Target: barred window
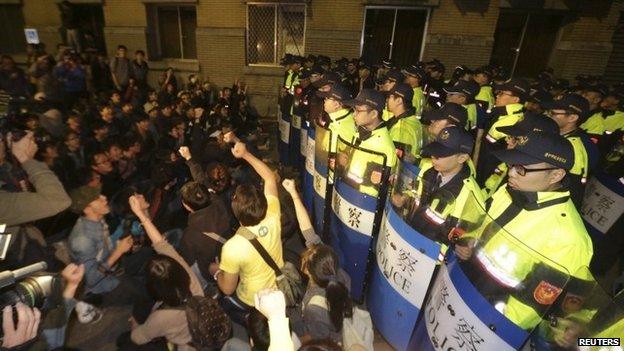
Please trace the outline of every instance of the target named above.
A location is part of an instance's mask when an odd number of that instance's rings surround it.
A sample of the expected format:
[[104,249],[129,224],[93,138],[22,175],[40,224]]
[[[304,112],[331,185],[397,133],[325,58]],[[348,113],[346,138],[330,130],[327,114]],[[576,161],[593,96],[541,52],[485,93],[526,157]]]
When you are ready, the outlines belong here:
[[278,65],[280,59],[287,53],[298,55],[304,55],[306,4],[254,3],[247,6],[246,60],[248,65]]

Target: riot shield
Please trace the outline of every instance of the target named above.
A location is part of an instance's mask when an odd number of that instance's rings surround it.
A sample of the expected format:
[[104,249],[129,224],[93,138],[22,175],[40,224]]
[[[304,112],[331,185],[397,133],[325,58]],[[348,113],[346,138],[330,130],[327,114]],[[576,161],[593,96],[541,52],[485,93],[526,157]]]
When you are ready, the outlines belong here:
[[620,218],[624,212],[624,185],[618,177],[603,173],[599,173],[590,179],[586,187],[585,194],[580,212],[586,225],[588,231],[592,236],[593,241],[596,243],[603,241],[605,236]]
[[[289,154],[291,165],[297,169],[298,169],[301,164],[301,155],[300,157],[301,143],[302,119],[300,115],[293,113],[291,117],[290,129],[289,148]],[[298,96],[295,100],[295,104],[299,102]]]
[[472,249],[463,255],[467,260],[460,259],[454,252],[449,250],[444,262],[435,278],[423,308],[422,317],[417,324],[409,344],[408,350],[520,350],[532,332],[552,309],[553,305],[570,280],[570,273],[563,267],[536,252],[499,226],[493,219],[487,216],[482,208],[477,211],[471,207],[472,219],[484,219],[479,223],[470,221],[457,231],[455,240],[470,241]]
[[423,181],[418,178],[419,168],[401,161],[393,188],[386,205],[379,235],[375,247],[376,262],[372,269],[368,300],[368,306],[374,324],[387,341],[397,350],[406,350],[410,336],[419,315],[421,307],[441,254],[442,245],[422,234],[414,224],[420,223],[415,219],[420,213],[420,200],[425,190]]
[[308,129],[310,128],[310,124],[306,119],[302,119],[300,134],[300,141],[299,156],[300,162],[298,166],[302,180],[305,176],[306,172],[305,168],[306,166],[306,157],[307,159],[306,151],[308,135]]
[[[282,106],[280,104],[280,108],[278,110],[278,126],[279,130],[278,149],[279,158],[282,165],[290,165],[289,153],[290,131],[291,127],[290,125],[291,121],[291,117],[289,113],[284,113]],[[282,104],[286,103],[285,98],[279,103]]]
[[303,201],[309,214],[314,214],[314,196],[315,192],[314,187],[315,161],[315,128],[307,122],[307,126],[306,130],[307,134],[305,149],[304,151],[305,155],[305,163],[303,181],[304,186],[303,189]]
[[334,188],[331,205],[331,243],[340,258],[341,267],[351,276],[351,295],[357,301],[362,301],[368,279],[368,273],[372,267],[369,264],[373,258],[372,245],[373,238],[378,235],[385,201],[390,169],[386,165],[386,155],[357,147],[339,137],[337,143],[334,180]]
[[561,351],[592,350],[623,350],[621,342],[624,337],[624,291],[615,297],[605,291],[592,275],[587,267],[583,267],[574,274],[553,306],[551,311],[531,337],[530,349],[538,351],[557,350]]
[[314,179],[314,225],[316,232],[323,236],[329,209],[328,206],[330,198],[328,194],[330,190],[328,186],[330,173],[329,168],[330,151],[332,147],[331,143],[332,139],[332,131],[316,123],[315,134]]

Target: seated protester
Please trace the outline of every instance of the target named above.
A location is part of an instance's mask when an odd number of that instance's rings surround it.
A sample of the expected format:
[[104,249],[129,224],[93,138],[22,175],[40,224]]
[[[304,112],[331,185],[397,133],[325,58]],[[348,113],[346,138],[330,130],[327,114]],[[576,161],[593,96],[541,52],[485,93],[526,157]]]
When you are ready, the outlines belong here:
[[[177,350],[184,351],[192,351],[197,349],[193,346],[198,341],[193,339],[187,318],[187,311],[189,299],[195,296],[200,297],[205,296],[196,275],[184,260],[168,242],[151,221],[148,214],[149,206],[141,197],[133,196],[129,199],[130,208],[139,219],[150,239],[157,255],[150,260],[147,266],[147,285],[150,296],[157,302],[152,311],[143,324],[139,324],[136,320],[131,319],[132,330],[129,339],[121,337],[118,341],[121,350],[136,350],[139,345],[144,345],[160,337],[165,337],[168,342],[175,345]],[[203,332],[210,329],[211,335],[201,335],[202,340],[209,341],[219,349],[230,333],[230,322],[216,302],[210,305],[213,311],[206,311],[204,302],[200,304],[202,316],[196,316],[204,319],[210,316],[210,320],[201,320],[197,322],[214,324],[200,329]]]
[[589,103],[589,110],[588,117],[579,127],[585,131],[589,136],[596,145],[604,133],[606,128],[605,125],[605,119],[601,105],[604,99],[608,94],[608,89],[605,85],[599,84],[587,86],[582,92],[581,94]]
[[211,282],[210,265],[218,260],[223,245],[233,234],[230,226],[229,213],[225,204],[216,194],[211,193],[205,185],[194,180],[185,184],[180,191],[184,208],[189,212],[188,221],[180,242],[180,254],[188,264],[197,268],[204,281]]
[[109,136],[109,127],[104,121],[100,120],[96,120],[91,127],[92,131],[92,136],[88,137],[85,142],[84,151],[85,157],[89,158],[95,153],[103,148],[103,144]]
[[387,104],[387,109],[390,113],[386,121],[386,125],[396,148],[399,157],[408,161],[413,162],[417,160],[422,146],[422,126],[419,120],[416,116],[415,111],[411,104],[413,97],[413,90],[408,84],[400,83],[395,85],[392,89],[388,91]]
[[166,124],[165,134],[162,134],[160,140],[159,138],[158,147],[162,149],[177,150],[184,144],[184,139],[185,123],[183,119],[177,118],[171,118]]
[[[194,159],[188,147],[183,146],[178,150],[180,155],[184,158],[194,181],[203,184],[207,188],[210,193],[215,194],[221,199],[224,204],[230,204],[234,190],[232,187],[233,182],[229,171],[226,166],[221,163],[215,162],[210,163],[204,171],[199,163]],[[238,222],[234,216],[231,206],[226,206],[230,220],[230,227],[235,230],[238,226]]]
[[304,343],[312,339],[329,338],[338,343],[342,342],[342,331],[343,319],[352,317],[353,309],[353,303],[349,296],[350,277],[339,267],[338,257],[331,247],[323,244],[318,244],[310,248],[302,256],[302,270],[309,279],[307,288],[302,303],[303,307],[302,320],[301,324],[294,326],[296,332]]
[[118,166],[118,162],[122,157],[122,151],[120,141],[120,139],[116,137],[111,137],[105,141],[103,145],[103,149],[102,149],[115,168]]
[[110,136],[117,136],[121,135],[125,130],[123,123],[119,119],[115,117],[114,111],[112,106],[107,105],[101,105],[98,110],[99,114],[98,119],[103,120],[108,127],[108,131]]
[[231,121],[234,128],[236,134],[241,136],[249,137],[253,136],[258,129],[260,124],[259,121],[260,118],[258,112],[252,107],[248,104],[247,99],[241,99],[238,103],[238,111],[231,117]]
[[497,87],[495,106],[488,117],[488,120],[483,129],[479,128],[477,134],[475,155],[479,157],[475,161],[478,170],[477,177],[479,184],[483,185],[488,174],[492,174],[499,162],[492,154],[493,151],[506,149],[506,134],[498,130],[499,127],[510,126],[515,124],[521,119],[524,109],[523,105],[529,93],[529,85],[524,79],[512,79],[511,80]]
[[[507,145],[506,150],[513,149],[517,144],[518,140],[530,132],[541,131],[558,134],[559,130],[557,123],[553,123],[553,120],[544,116],[544,115],[525,112],[522,120],[512,126],[498,127],[499,130],[508,135],[506,139]],[[483,195],[488,198],[497,191],[499,187],[507,182],[508,165],[504,163],[500,163],[492,174],[488,176],[483,187]]]
[[574,152],[574,164],[572,168],[568,173],[570,196],[577,209],[580,211],[585,189],[585,185],[591,172],[595,167],[598,161],[598,148],[595,144],[591,142],[589,135],[579,127],[589,115],[589,104],[586,99],[577,94],[565,94],[562,98],[543,105],[547,112],[548,116],[554,120],[558,126],[558,132],[563,136],[572,144]]
[[221,351],[293,351],[297,349],[300,344],[299,340],[295,334],[290,332],[289,324],[289,320],[286,316],[286,303],[284,295],[281,291],[273,289],[263,289],[254,295],[255,308],[250,313],[246,324],[249,337],[249,343],[239,339],[233,338],[227,341]]
[[174,113],[175,105],[165,105],[160,107],[156,116],[153,120],[153,124],[157,133],[157,135],[160,139],[160,136],[167,133],[167,129],[170,121],[175,115]]
[[485,111],[475,103],[475,97],[479,92],[480,87],[479,87],[478,83],[472,80],[468,81],[460,80],[455,86],[449,87],[444,89],[447,95],[446,101],[456,103],[462,105],[467,111],[468,118],[465,128],[471,132],[476,131],[477,127],[477,121],[484,117]]
[[109,157],[102,150],[91,155],[89,161],[89,167],[100,176],[102,184],[102,194],[108,197],[111,197],[121,189],[123,185],[118,173]]
[[186,211],[182,206],[180,199],[179,188],[187,179],[179,177],[176,173],[176,154],[170,150],[161,149],[156,152],[155,159],[155,163],[151,170],[150,181],[152,188],[149,193],[150,207],[150,214],[158,228],[163,231],[167,231],[178,228],[184,228],[186,225]]
[[81,144],[80,136],[72,131],[68,131],[63,138],[63,143],[60,148],[60,161],[65,169],[67,170],[68,179],[64,186],[69,189],[78,186],[78,177],[77,170],[86,166],[86,157],[84,148]]
[[169,106],[174,105],[177,99],[176,90],[177,90],[174,84],[172,83],[167,83],[158,95],[158,104],[161,106]]
[[147,101],[144,103],[143,108],[145,114],[149,113],[152,109],[158,107],[158,93],[154,90],[152,89],[148,91],[147,97]]
[[481,190],[472,176],[468,164],[474,143],[471,135],[461,127],[452,126],[442,130],[435,141],[425,146],[422,151],[422,156],[431,158],[431,166],[420,172],[420,179],[412,196],[405,194],[396,194],[392,197],[392,201],[395,206],[409,208],[408,221],[412,227],[431,239],[449,245],[449,232],[457,225],[465,206],[472,204],[471,200],[476,199],[482,207],[484,202]]
[[87,186],[82,186],[73,190],[70,194],[72,200],[71,211],[81,215],[74,226],[68,238],[71,259],[76,263],[85,265],[85,294],[102,294],[104,305],[125,304],[135,303],[142,300],[142,293],[135,282],[124,274],[119,274],[117,269],[120,259],[133,248],[133,238],[129,236],[119,240],[113,245],[110,238],[108,226],[103,218],[110,212],[106,196],[100,194],[100,189]]
[[61,183],[66,184],[68,181],[69,176],[67,172],[68,170],[64,168],[59,155],[57,147],[55,143],[51,141],[45,141],[38,145],[38,150],[34,158],[44,163],[54,172],[61,182]]
[[239,185],[236,189],[232,201],[232,208],[235,216],[240,223],[240,227],[234,236],[225,243],[222,249],[220,264],[211,264],[211,273],[217,282],[220,289],[227,296],[221,301],[224,308],[233,321],[242,324],[253,305],[254,294],[263,288],[276,288],[276,279],[274,271],[265,261],[251,242],[253,239],[262,246],[279,267],[283,266],[280,218],[281,216],[276,179],[274,174],[268,166],[248,151],[245,144],[238,141],[232,149],[232,153],[236,158],[246,160],[264,181],[264,189],[262,193],[255,187],[249,184]]
[[137,172],[137,158],[141,151],[141,145],[139,140],[131,136],[127,136],[122,140],[120,144],[122,152],[122,156],[119,160],[117,166],[120,175],[122,179],[126,182],[131,179],[134,179]]

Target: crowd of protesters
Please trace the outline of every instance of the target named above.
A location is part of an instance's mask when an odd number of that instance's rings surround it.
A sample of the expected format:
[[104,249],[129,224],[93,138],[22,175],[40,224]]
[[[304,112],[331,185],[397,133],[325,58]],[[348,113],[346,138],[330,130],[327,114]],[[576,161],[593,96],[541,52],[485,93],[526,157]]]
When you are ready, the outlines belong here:
[[[0,220],[13,235],[7,256],[0,264],[3,269],[15,269],[44,260],[51,271],[63,271],[68,291],[67,297],[82,307],[76,309],[80,323],[97,323],[110,306],[123,305],[133,307],[127,333],[120,335],[116,345],[123,350],[165,350],[172,344],[179,350],[354,350],[366,348],[343,339],[344,319],[352,317],[357,309],[349,297],[349,277],[340,269],[336,253],[315,234],[293,180],[283,178],[283,169],[264,154],[270,138],[256,111],[248,104],[246,84],[240,80],[220,90],[206,78],[191,74],[182,82],[171,67],[159,75],[156,85],[147,80],[150,69],[144,51],[137,50],[131,59],[125,46],[119,45],[114,58],[87,51],[79,54],[60,44],[52,55],[42,45],[31,47],[25,71],[9,56],[2,56],[0,63],[0,89],[11,97],[3,117],[0,150]],[[305,290],[294,305],[277,289],[276,273],[267,260],[266,256],[281,268],[289,261],[299,269]],[[355,92],[376,86],[371,66],[359,67],[359,76],[357,62],[339,61],[334,66],[343,70],[343,83]],[[549,95],[565,82],[553,79],[551,72],[543,72],[550,77]],[[43,333],[50,347],[64,347],[62,338],[53,342]],[[429,71],[430,76],[443,72],[438,61]],[[326,298],[326,306],[310,303],[318,295]],[[460,69],[452,79],[466,80]],[[621,102],[621,95],[603,94]],[[526,101],[539,100],[535,91]],[[494,78],[490,70],[479,73]],[[30,316],[38,321],[38,310]]]

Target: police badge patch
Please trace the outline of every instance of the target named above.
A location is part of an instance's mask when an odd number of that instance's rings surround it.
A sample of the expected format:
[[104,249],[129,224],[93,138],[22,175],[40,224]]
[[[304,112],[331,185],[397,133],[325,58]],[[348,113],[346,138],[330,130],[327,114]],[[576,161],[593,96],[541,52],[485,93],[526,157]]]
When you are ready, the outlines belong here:
[[557,287],[547,282],[542,280],[538,285],[534,291],[533,294],[534,299],[540,304],[545,305],[549,305],[553,304],[562,291],[562,288]]

